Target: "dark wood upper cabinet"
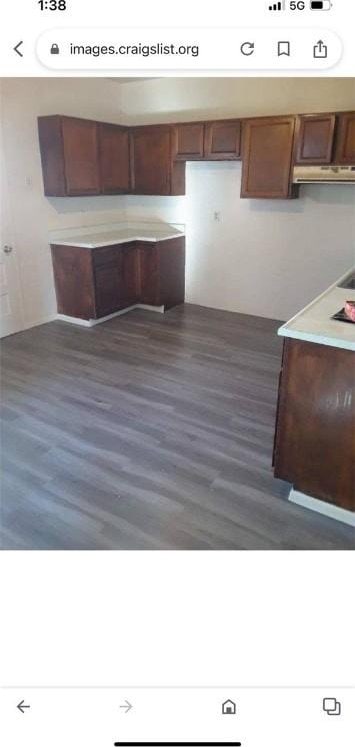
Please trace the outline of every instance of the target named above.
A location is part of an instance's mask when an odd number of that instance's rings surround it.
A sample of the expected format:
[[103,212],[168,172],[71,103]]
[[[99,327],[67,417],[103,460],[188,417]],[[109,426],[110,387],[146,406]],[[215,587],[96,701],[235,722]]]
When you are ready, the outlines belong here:
[[347,112],[339,114],[338,121],[337,146],[336,145],[335,162],[338,164],[350,165],[355,164],[355,112]]
[[300,164],[328,164],[332,162],[336,118],[335,114],[314,114],[310,115],[303,115],[297,118],[296,131],[296,162]]
[[101,191],[105,194],[127,193],[130,189],[130,172],[129,149],[129,133],[128,128],[104,123],[99,123],[99,151],[101,183]]
[[59,115],[38,117],[39,138],[45,196],[69,196],[109,194],[185,195],[185,162],[192,160],[243,160],[241,196],[249,198],[273,198],[284,199],[297,196],[299,189],[292,184],[293,161],[300,164],[355,164],[355,112],[334,113],[251,118],[243,121],[235,119],[130,127]]
[[66,184],[66,193],[69,195],[87,195],[100,193],[100,182],[98,152],[98,126],[96,122],[68,117],[62,117],[62,131]]
[[244,124],[242,157],[243,161],[241,196],[251,198],[289,198],[294,196],[292,181],[292,167],[295,124],[295,117],[290,116],[270,117],[247,120]]
[[92,195],[128,192],[130,187],[129,156],[129,136],[126,128],[79,118],[53,115],[38,118],[39,137],[45,196],[59,196]]
[[133,193],[159,195],[178,195],[185,194],[185,163],[173,163],[173,126],[157,125],[155,126],[141,126],[130,130],[131,180]]
[[240,159],[241,155],[241,120],[222,120],[218,121],[205,123],[205,133],[204,154],[206,159],[211,160],[233,160]]
[[204,158],[204,138],[205,126],[203,122],[201,123],[189,123],[177,124],[174,128],[174,160],[198,160]]
[[100,193],[100,181],[98,157],[98,129],[96,121],[54,115],[46,117],[39,117],[38,122],[39,136],[45,195],[52,196],[93,195]]
[[216,120],[218,121],[207,122],[185,123],[175,125],[174,134],[174,156],[175,160],[189,161],[194,160],[235,160],[240,158],[241,154],[241,124],[240,120]]

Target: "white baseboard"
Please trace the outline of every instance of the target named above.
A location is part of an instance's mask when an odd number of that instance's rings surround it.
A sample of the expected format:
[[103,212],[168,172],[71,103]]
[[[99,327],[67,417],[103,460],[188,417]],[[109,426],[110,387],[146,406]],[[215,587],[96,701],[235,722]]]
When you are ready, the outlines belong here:
[[134,309],[139,308],[160,313],[164,313],[164,306],[153,306],[141,304],[136,304],[131,306],[113,313],[104,317],[97,319],[84,320],[84,319],[73,317],[62,314],[57,314],[55,318],[58,320],[90,328],[118,316],[125,314]]
[[355,527],[355,513],[318,499],[298,491],[292,488],[289,495],[289,500],[294,503],[303,507],[320,513],[328,517],[349,525]]
[[154,311],[158,313],[164,313],[165,309],[165,307],[163,306],[154,306],[143,304],[138,304],[133,308],[138,308],[147,310],[152,311]]

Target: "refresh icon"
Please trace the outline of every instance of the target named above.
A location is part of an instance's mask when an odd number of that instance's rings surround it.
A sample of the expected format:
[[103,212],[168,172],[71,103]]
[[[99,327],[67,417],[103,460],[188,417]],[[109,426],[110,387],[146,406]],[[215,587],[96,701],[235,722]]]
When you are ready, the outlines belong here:
[[250,56],[254,54],[255,48],[255,43],[253,42],[243,42],[240,49],[242,54],[245,56]]

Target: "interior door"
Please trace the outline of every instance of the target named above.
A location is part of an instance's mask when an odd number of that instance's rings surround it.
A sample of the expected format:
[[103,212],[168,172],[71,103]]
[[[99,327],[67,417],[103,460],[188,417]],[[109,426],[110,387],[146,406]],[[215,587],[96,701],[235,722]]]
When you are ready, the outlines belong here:
[[24,328],[21,290],[19,272],[11,225],[7,185],[4,161],[3,140],[0,132],[0,149],[1,155],[0,162],[0,337],[4,337],[19,331]]

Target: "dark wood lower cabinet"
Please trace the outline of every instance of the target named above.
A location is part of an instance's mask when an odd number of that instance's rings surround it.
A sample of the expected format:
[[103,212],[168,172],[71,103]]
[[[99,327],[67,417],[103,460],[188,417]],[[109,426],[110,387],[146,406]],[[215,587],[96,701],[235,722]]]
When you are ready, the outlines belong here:
[[95,312],[95,318],[103,317],[112,313],[124,307],[123,263],[122,253],[118,251],[116,261],[106,264],[102,264],[94,269]]
[[298,340],[286,339],[281,374],[275,441],[274,458],[275,476],[290,482],[301,492],[351,511],[355,511],[355,388],[353,351]]
[[139,298],[141,303],[149,305],[160,305],[159,300],[159,278],[158,255],[157,245],[149,243],[139,242],[137,245],[139,273]]
[[57,302],[57,309],[59,313],[77,318],[85,319],[96,318],[95,291],[92,258],[90,250],[83,248],[68,246],[51,245],[53,269]]
[[140,302],[144,304],[162,306],[168,309],[184,302],[185,292],[185,242],[184,237],[172,240],[159,242],[154,245],[142,242],[138,245],[140,276],[140,290],[139,294]]
[[169,240],[164,242],[160,242],[157,246],[159,254],[158,259],[159,295],[159,303],[168,309],[184,302],[185,292],[185,241],[182,237],[174,241]]
[[86,320],[101,318],[138,303],[169,308],[184,302],[185,272],[185,238],[179,237],[171,240],[156,242],[130,242],[113,246],[90,249],[71,246],[51,245],[58,312],[65,315]]

